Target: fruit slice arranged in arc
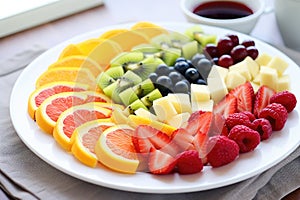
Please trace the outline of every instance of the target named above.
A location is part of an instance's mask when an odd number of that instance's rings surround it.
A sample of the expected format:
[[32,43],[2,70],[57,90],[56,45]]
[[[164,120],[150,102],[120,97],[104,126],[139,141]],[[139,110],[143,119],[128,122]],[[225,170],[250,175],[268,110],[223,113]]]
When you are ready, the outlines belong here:
[[148,22],[139,22],[135,24],[131,27],[131,30],[134,30],[138,32],[142,33],[146,35],[150,38],[154,37],[161,34],[167,33],[167,30],[162,27],[152,23]]
[[135,173],[138,167],[139,163],[132,140],[132,136],[134,132],[134,129],[127,125],[117,125],[112,127],[105,130],[101,135],[96,145],[95,150],[98,160],[103,164],[109,168],[113,170],[125,173]]
[[95,120],[98,119],[105,119],[110,118],[111,114],[111,110],[107,109],[108,108],[101,107],[101,103],[98,104],[97,102],[91,102],[93,103],[88,103],[71,107],[61,113],[53,130],[53,136],[54,138],[59,144],[62,148],[68,151],[70,151],[72,146],[72,142],[71,137],[77,127],[89,121]]
[[96,82],[95,78],[91,72],[90,70],[70,67],[63,67],[65,68],[51,69],[50,69],[46,71],[42,74],[40,75],[36,82],[36,88],[38,88],[48,83],[59,81],[65,81],[76,82],[89,85],[89,89],[93,90],[96,89]]
[[95,146],[100,136],[106,129],[115,125],[115,124],[110,121],[110,119],[97,119],[99,120],[95,120],[87,122],[76,128],[74,132],[71,137],[71,141],[72,145],[71,151],[76,158],[81,162],[86,165],[91,167],[95,167],[97,164],[98,160],[95,153]]
[[52,82],[48,84],[42,86],[32,92],[29,97],[28,102],[28,112],[31,118],[35,120],[35,113],[39,106],[49,97],[56,94],[64,92],[75,92],[84,91],[88,89],[88,85],[73,82],[69,82],[59,81],[57,82]]
[[58,60],[65,58],[69,56],[79,55],[83,55],[83,53],[76,44],[70,44],[64,48],[60,54]]
[[77,46],[83,54],[83,55],[87,56],[98,46],[103,42],[103,40],[96,38],[92,38],[81,42],[77,44]]
[[96,78],[102,71],[102,69],[97,62],[89,58],[89,57],[77,55],[73,55],[75,56],[69,56],[65,58],[59,60],[51,64],[48,68],[49,69],[60,68],[64,67],[68,67],[85,68],[89,69]]
[[36,121],[38,125],[41,129],[47,133],[51,134],[53,131],[54,126],[55,126],[58,119],[62,112],[63,112],[67,109],[73,106],[84,104],[90,102],[102,102],[106,103],[105,99],[109,100],[105,95],[91,91],[84,91],[80,92],[65,92],[56,94],[51,96],[44,101],[39,107],[36,112]]
[[109,30],[100,35],[99,39],[108,39],[113,37],[119,34],[121,34],[128,31],[128,29],[111,29],[113,30]]

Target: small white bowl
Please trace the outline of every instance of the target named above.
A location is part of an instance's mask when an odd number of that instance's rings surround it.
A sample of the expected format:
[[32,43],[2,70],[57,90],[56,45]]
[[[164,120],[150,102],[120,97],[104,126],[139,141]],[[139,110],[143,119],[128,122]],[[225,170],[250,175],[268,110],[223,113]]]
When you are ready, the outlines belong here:
[[245,17],[234,19],[214,19],[203,17],[200,16],[193,13],[193,11],[200,3],[214,1],[218,1],[216,0],[181,0],[181,8],[185,15],[187,19],[191,22],[226,28],[237,31],[247,34],[251,32],[261,14],[264,12],[265,2],[264,0],[222,0],[225,1],[230,1],[239,2],[244,4],[251,8],[253,12],[254,13],[250,15]]

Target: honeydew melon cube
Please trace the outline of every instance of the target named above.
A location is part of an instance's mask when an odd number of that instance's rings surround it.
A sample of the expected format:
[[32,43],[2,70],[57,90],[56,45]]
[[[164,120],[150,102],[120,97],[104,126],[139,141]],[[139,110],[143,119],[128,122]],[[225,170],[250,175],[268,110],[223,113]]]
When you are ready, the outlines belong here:
[[238,71],[229,71],[229,72],[225,80],[225,82],[227,86],[228,90],[229,90],[233,89],[239,85],[240,85],[246,82],[247,81],[245,77],[241,75]]
[[284,75],[278,78],[277,87],[277,92],[288,90],[290,90],[290,79],[289,75]]
[[229,72],[232,71],[236,71],[242,75],[243,76],[244,76],[247,81],[250,81],[252,77],[248,67],[246,63],[245,62],[241,62],[239,63],[238,63],[229,67]]
[[195,112],[200,110],[205,111],[212,111],[213,109],[214,102],[212,99],[208,101],[198,101],[198,102],[196,101],[192,102],[192,111]]
[[165,122],[174,116],[178,114],[175,108],[172,103],[167,96],[160,98],[153,101],[153,108],[157,117],[158,117],[158,120],[162,122]]
[[257,58],[256,57],[255,62],[257,62],[260,66],[264,66],[268,65],[268,64],[272,58],[273,57],[266,53],[262,53],[260,54],[259,54]]
[[185,112],[190,113],[192,112],[190,98],[188,94],[180,93],[169,93],[167,97],[173,105],[177,112],[178,113],[183,113]]
[[265,85],[275,90],[277,90],[277,85],[278,79],[277,70],[269,67],[264,67],[263,65],[260,69],[260,83],[261,85]]
[[192,101],[206,101],[210,100],[210,92],[208,86],[206,85],[191,84],[191,97]]
[[179,128],[184,126],[188,120],[191,114],[187,112],[183,112],[185,113],[181,113],[177,115],[176,115],[167,121],[167,124],[176,128]]
[[283,76],[282,75],[287,68],[289,64],[285,61],[279,57],[278,56],[274,56],[276,57],[273,57],[267,65],[267,67],[271,67],[270,68],[276,69],[279,76]]
[[148,118],[152,120],[158,120],[157,116],[146,110],[142,108],[140,108],[134,111],[135,115],[142,117]]

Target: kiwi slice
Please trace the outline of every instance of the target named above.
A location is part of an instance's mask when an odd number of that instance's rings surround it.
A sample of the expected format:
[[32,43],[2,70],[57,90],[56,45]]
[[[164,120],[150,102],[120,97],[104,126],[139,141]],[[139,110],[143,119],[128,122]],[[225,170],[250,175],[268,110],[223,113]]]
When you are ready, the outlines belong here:
[[116,103],[122,104],[122,101],[119,95],[122,91],[130,87],[134,86],[133,82],[129,80],[123,79],[118,79],[118,80],[114,82],[114,83],[103,89],[104,94],[109,97]]
[[114,67],[110,68],[106,71],[105,72],[106,74],[115,79],[117,79],[124,75],[124,71],[122,66],[118,66],[120,67]]
[[110,98],[111,98],[113,93],[117,87],[118,86],[118,82],[116,80],[115,82],[109,85],[103,89],[104,94]]
[[149,74],[155,71],[158,65],[163,64],[165,63],[159,58],[152,56],[148,56],[150,57],[147,57],[143,60],[137,63],[127,64],[122,66],[124,67],[126,71],[129,70],[130,70],[136,74],[141,77],[142,81],[143,80],[147,79]]
[[138,99],[136,100],[125,108],[124,112],[126,113],[126,112],[130,114],[134,114],[134,113],[137,109],[142,108],[146,110],[148,110],[148,108],[144,105],[140,99]]
[[165,50],[161,53],[161,57],[165,64],[169,66],[174,66],[176,59],[181,56],[182,52],[181,53],[181,49],[175,48],[170,48]]
[[186,29],[185,32],[185,36],[186,34],[189,38],[194,39],[194,33],[198,32],[199,33],[203,33],[203,28],[202,30],[201,26],[197,25],[193,26],[192,26]]
[[155,89],[153,82],[148,78],[149,79],[147,79],[135,86],[133,88],[134,91],[139,98],[142,98],[143,97]]
[[142,52],[138,52],[136,51],[134,52],[124,52],[118,55],[114,58],[111,60],[110,67],[122,66],[122,65],[126,64],[135,63],[140,61],[144,59],[144,56]]
[[169,34],[163,34],[156,36],[151,39],[150,43],[155,47],[159,49],[163,49],[168,48],[172,46],[172,42],[170,37]]
[[135,100],[139,99],[135,92],[134,92],[133,88],[129,87],[131,88],[128,88],[120,93],[119,96],[124,105],[127,106],[134,102]]
[[141,44],[139,45],[134,47],[130,50],[133,52],[138,51],[136,52],[141,52],[145,54],[151,54],[156,53],[160,51],[160,49],[156,47],[151,44]]
[[171,32],[170,34],[171,44],[172,42],[172,47],[179,48],[181,48],[183,44],[187,43],[191,41],[191,40],[192,39],[187,36],[178,32]]
[[121,77],[129,80],[131,80],[134,84],[135,85],[136,85],[142,82],[142,78],[133,72],[129,70]]
[[190,60],[195,54],[199,52],[199,48],[198,45],[199,45],[197,41],[191,41],[193,42],[189,42],[183,45],[182,48],[182,53],[183,57]]
[[154,90],[143,97],[142,96],[141,100],[145,106],[149,107],[148,108],[152,106],[153,105],[153,101],[157,99],[162,97],[162,95],[158,89],[156,89]]
[[215,44],[217,39],[217,36],[212,34],[207,34],[199,32],[195,32],[194,35],[194,39],[198,41],[203,47],[207,45],[208,43],[212,43]]
[[98,86],[103,90],[105,88],[115,82],[115,80],[107,74],[105,72],[101,72],[98,76],[96,81]]

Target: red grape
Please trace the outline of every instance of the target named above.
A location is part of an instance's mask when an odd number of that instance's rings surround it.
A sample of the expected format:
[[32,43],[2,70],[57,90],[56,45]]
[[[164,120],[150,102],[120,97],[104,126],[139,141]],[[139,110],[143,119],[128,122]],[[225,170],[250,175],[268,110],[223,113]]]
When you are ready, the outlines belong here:
[[224,54],[229,54],[233,47],[234,47],[234,43],[233,42],[230,38],[225,36],[226,37],[222,37],[218,42],[217,47],[219,52],[219,56],[223,55]]
[[219,55],[219,54],[217,46],[214,44],[207,44],[205,48],[205,50],[212,58],[220,56]]
[[241,44],[245,46],[245,47],[254,46],[255,46],[255,42],[253,40],[247,39],[245,40],[241,43]]
[[239,37],[237,35],[231,34],[227,34],[226,36],[230,38],[232,41],[234,46],[240,45],[239,44]]
[[249,56],[254,60],[258,57],[259,52],[256,47],[252,46],[250,46],[246,48],[248,55]]
[[245,47],[246,46],[240,45],[238,45],[236,46],[232,49],[230,54],[233,59],[235,63],[239,62],[246,58],[248,55],[247,51]]
[[225,68],[229,68],[230,66],[234,64],[234,62],[231,56],[226,54],[223,55],[219,58],[218,65]]

